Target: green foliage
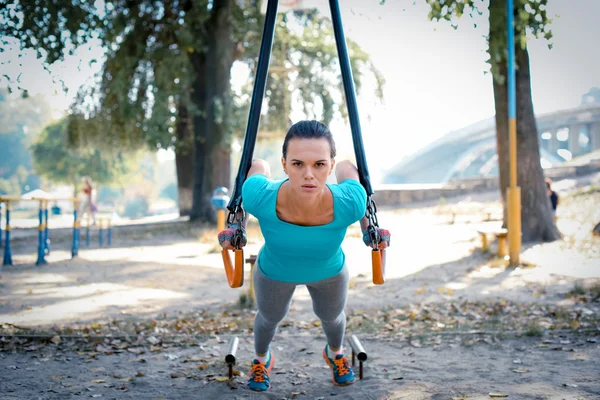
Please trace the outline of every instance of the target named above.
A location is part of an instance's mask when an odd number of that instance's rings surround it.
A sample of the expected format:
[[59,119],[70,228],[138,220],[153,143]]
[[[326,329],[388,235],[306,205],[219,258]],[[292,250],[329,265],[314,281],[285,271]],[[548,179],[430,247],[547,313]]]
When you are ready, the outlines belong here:
[[77,185],[81,176],[90,176],[95,181],[99,183],[111,182],[118,179],[129,170],[126,154],[118,152],[110,153],[102,152],[96,147],[74,148],[67,146],[66,119],[47,127],[42,133],[38,140],[32,147],[35,168],[39,175],[53,182]]
[[[542,37],[549,41],[552,37],[552,33],[550,29],[551,20],[547,14],[547,8],[548,0],[514,0],[514,14],[515,42],[521,49],[525,49],[529,35],[538,38]],[[488,44],[489,62],[493,76],[501,84],[505,78],[500,72],[500,66],[507,62],[507,27],[506,0],[489,0],[490,14],[494,16],[490,21],[490,33],[488,37]],[[480,3],[473,0],[426,0],[430,7],[429,18],[436,21],[444,20],[453,23],[453,27],[457,28],[453,21],[468,13],[471,18],[474,14],[481,15]]]
[[[275,33],[270,72],[267,84],[265,99],[268,105],[263,126],[269,131],[286,130],[289,126],[289,113],[294,103],[300,104],[307,118],[320,120],[326,124],[330,124],[334,117],[347,118],[347,109],[332,23],[329,18],[322,16],[316,10],[279,14]],[[384,78],[371,62],[368,55],[353,40],[346,38],[357,94],[361,91],[363,75],[371,75],[376,82],[376,93],[381,101],[383,97]]]
[[39,187],[39,178],[33,174],[31,157],[28,148],[39,134],[45,124],[50,121],[50,108],[41,97],[30,97],[24,98],[11,95],[4,89],[0,89],[0,177],[3,181],[0,189],[6,194],[17,195]]
[[[209,22],[213,2],[206,0],[166,3],[145,0],[137,2],[105,1],[102,9],[88,3],[59,0],[48,5],[38,0],[14,5],[0,10],[0,22],[7,22],[0,30],[0,35],[18,38],[21,48],[37,49],[41,57],[45,57],[46,67],[70,54],[75,47],[97,38],[106,49],[106,61],[100,74],[92,84],[81,88],[74,103],[68,130],[70,143],[99,146],[104,149],[119,147],[136,149],[145,144],[152,148],[177,148],[180,144],[176,134],[179,105],[185,106],[191,115],[204,112],[203,105],[192,101],[191,90],[203,80],[195,74],[193,62],[206,51],[210,30]],[[290,73],[270,72],[265,100],[268,105],[268,115],[262,122],[266,130],[287,129],[289,112],[292,106],[292,90],[299,94],[295,102],[302,105],[307,116],[330,122],[336,114],[345,117],[346,112],[331,22],[314,10],[279,15],[271,64],[295,68]],[[264,16],[260,14],[260,0],[235,1],[232,8],[233,32],[231,46],[236,48],[236,58],[254,69],[262,34]],[[382,97],[383,78],[356,43],[349,40],[348,44],[357,90],[361,88],[361,74],[373,74],[377,84],[377,94]],[[234,103],[229,135],[243,133],[247,117],[252,80]],[[299,33],[293,33],[287,26],[288,18],[292,24],[303,26]]]

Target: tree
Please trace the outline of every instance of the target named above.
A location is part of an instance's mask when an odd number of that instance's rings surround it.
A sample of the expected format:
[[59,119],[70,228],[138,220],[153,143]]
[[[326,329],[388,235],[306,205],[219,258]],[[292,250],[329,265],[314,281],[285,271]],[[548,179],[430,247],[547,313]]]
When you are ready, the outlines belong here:
[[[70,140],[75,143],[91,142],[109,147],[136,147],[145,142],[152,148],[173,148],[176,153],[180,208],[190,210],[192,219],[211,220],[215,217],[209,200],[214,186],[228,186],[230,175],[230,137],[238,131],[232,118],[232,106],[242,110],[247,104],[242,100],[233,105],[230,84],[230,70],[236,59],[254,65],[262,30],[259,0],[189,0],[165,4],[148,0],[137,2],[107,1],[101,11],[86,3],[73,3],[68,0],[61,0],[42,6],[40,1],[20,2],[10,12],[0,8],[0,34],[18,38],[21,48],[35,48],[45,55],[48,66],[72,52],[73,48],[97,37],[108,51],[98,84],[81,90],[76,101],[69,129]],[[284,95],[287,90],[276,90],[267,96],[272,112],[290,101],[277,101],[277,96]],[[194,201],[191,207],[181,204],[191,197]],[[318,100],[307,96],[304,100],[309,104]],[[323,105],[324,111],[331,110],[328,100]],[[334,79],[329,85],[336,88],[338,80]],[[355,63],[363,63],[359,57]],[[278,84],[286,84],[282,78]]]
[[118,152],[108,155],[104,154],[97,148],[92,147],[75,149],[67,147],[67,121],[63,120],[57,123],[50,125],[44,130],[32,148],[32,152],[35,168],[38,174],[52,182],[74,185],[75,191],[82,176],[90,176],[96,183],[110,183],[118,179],[129,171],[128,158],[122,153]]
[[[515,60],[517,65],[516,80],[517,102],[517,151],[518,183],[521,189],[522,242],[557,240],[560,236],[553,219],[551,206],[547,194],[540,159],[538,134],[533,109],[527,38],[528,31],[535,37],[543,36],[547,40],[551,39],[552,34],[549,28],[550,21],[546,12],[547,0],[515,0]],[[500,188],[504,204],[504,225],[507,221],[506,204],[506,190],[509,185],[508,126],[507,55],[507,27],[506,0],[489,0],[489,29],[488,44],[489,62],[492,74],[496,115],[497,148],[500,177]],[[455,17],[460,18],[466,12],[482,14],[474,0],[426,0],[430,7],[429,19],[438,21],[442,19],[450,21]]]
[[0,89],[0,179],[4,180],[4,190],[5,194],[19,195],[23,192],[39,187],[39,177],[33,174],[29,147],[39,134],[43,128],[51,119],[51,111],[47,103],[40,96],[18,96],[14,94],[9,94],[7,90]]

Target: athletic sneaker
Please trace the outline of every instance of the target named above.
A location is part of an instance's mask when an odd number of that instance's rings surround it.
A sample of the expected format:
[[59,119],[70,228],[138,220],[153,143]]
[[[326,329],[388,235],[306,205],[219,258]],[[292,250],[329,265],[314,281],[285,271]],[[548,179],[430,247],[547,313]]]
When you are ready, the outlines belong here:
[[270,386],[269,372],[270,373],[273,367],[274,363],[274,357],[270,351],[269,353],[269,359],[266,364],[261,363],[259,360],[255,359],[252,363],[252,367],[249,373],[250,377],[248,382],[248,386],[251,390],[258,391],[267,391]]
[[343,386],[353,384],[355,380],[354,373],[348,361],[348,360],[344,354],[337,354],[335,359],[331,359],[328,355],[328,346],[327,344],[324,350],[323,355],[325,359],[328,364],[332,369],[332,378],[334,385],[339,386]]

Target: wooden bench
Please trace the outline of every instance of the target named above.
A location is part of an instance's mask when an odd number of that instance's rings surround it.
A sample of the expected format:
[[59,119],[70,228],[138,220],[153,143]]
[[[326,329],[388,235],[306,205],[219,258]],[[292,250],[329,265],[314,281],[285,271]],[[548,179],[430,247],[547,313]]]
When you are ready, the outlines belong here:
[[482,246],[482,251],[488,251],[489,247],[489,243],[488,236],[494,236],[498,241],[498,246],[497,253],[498,257],[505,257],[507,253],[507,237],[508,231],[504,228],[489,228],[485,229],[481,229],[477,231],[481,238]]

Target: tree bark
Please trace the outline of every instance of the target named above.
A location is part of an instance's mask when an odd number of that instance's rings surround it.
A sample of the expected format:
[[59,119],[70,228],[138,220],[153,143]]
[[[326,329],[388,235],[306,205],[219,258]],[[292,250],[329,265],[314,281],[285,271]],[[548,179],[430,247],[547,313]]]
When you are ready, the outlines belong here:
[[[549,241],[559,239],[561,235],[555,225],[550,202],[546,192],[546,186],[540,160],[538,132],[533,109],[530,74],[529,56],[527,48],[521,49],[517,44],[515,58],[517,66],[516,76],[517,140],[517,184],[521,189],[521,208],[522,242]],[[507,226],[507,210],[506,191],[509,186],[509,155],[508,100],[507,79],[499,79],[494,76],[493,83],[496,116],[497,147],[499,168],[499,181],[504,207],[504,225]],[[506,23],[505,0],[498,0],[490,2],[490,35],[506,35],[506,29],[493,29],[503,25],[491,23],[498,18],[502,18]],[[507,66],[504,62],[498,65],[499,74],[503,77],[507,77]]]
[[178,116],[176,130],[177,143],[175,149],[175,157],[178,191],[178,202],[179,212],[181,216],[190,216],[192,208],[193,188],[193,179],[194,151],[192,125],[187,106],[181,103],[178,108]]
[[199,110],[194,116],[194,145],[195,153],[193,199],[193,207],[189,220],[215,223],[216,217],[210,201],[212,192],[217,186],[229,186],[230,169],[229,156],[230,152],[226,143],[227,124],[230,107],[230,71],[233,63],[232,26],[232,0],[214,0],[212,13],[205,30],[210,33],[206,38],[207,51],[203,54],[192,54],[192,61],[196,75],[192,96],[193,101]]

